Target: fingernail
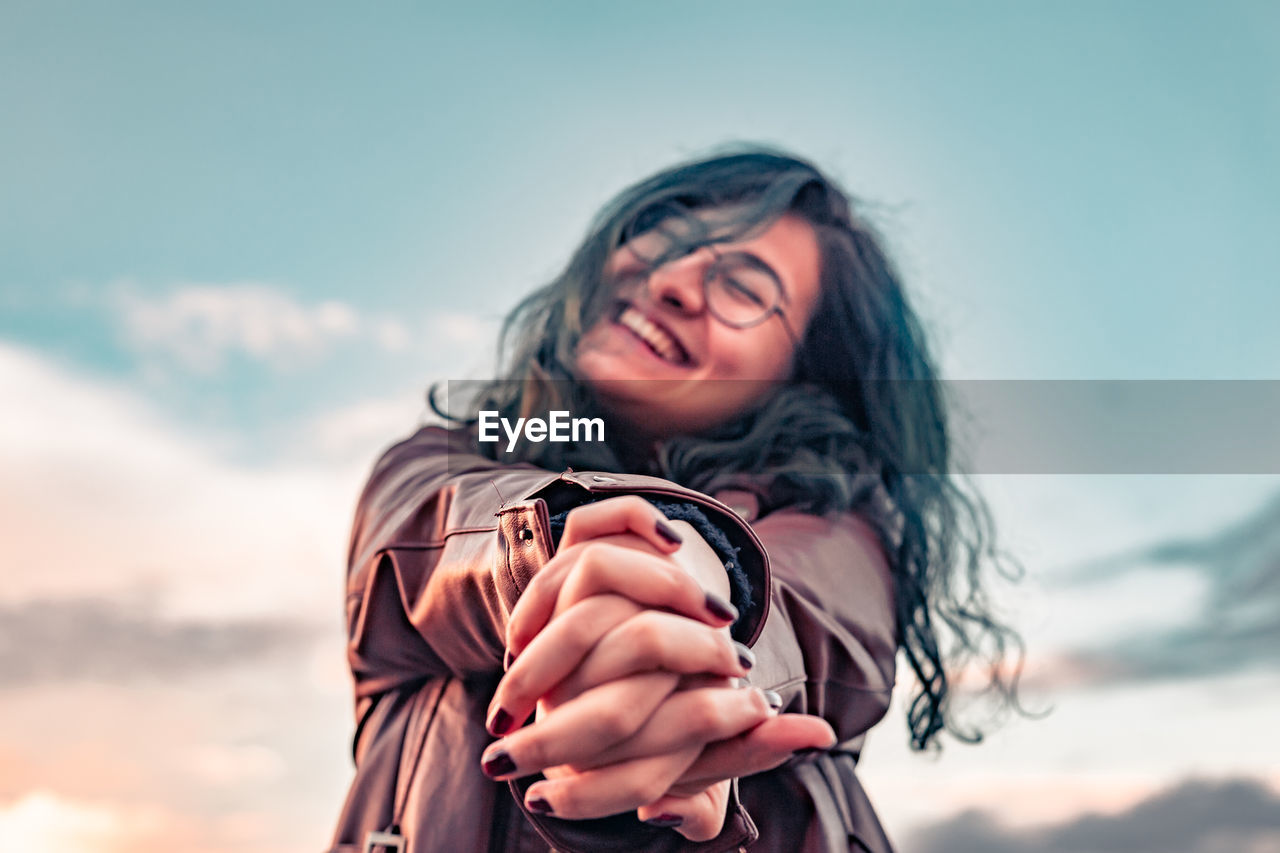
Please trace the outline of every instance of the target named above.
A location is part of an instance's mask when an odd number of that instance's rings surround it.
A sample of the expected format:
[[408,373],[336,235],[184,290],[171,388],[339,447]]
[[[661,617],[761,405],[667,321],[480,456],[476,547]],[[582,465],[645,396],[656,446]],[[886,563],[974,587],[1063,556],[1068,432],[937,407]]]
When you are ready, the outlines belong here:
[[738,612],[732,605],[713,593],[707,593],[705,597],[705,605],[708,611],[718,619],[728,621],[735,621],[738,617]]
[[656,531],[663,539],[672,544],[681,544],[683,539],[676,529],[665,519],[658,519],[656,523]]
[[507,734],[512,728],[514,721],[511,715],[502,708],[499,707],[494,709],[487,722],[486,726],[489,732],[494,735],[501,736]]
[[769,706],[776,711],[781,709],[783,702],[782,697],[777,692],[770,690],[763,690],[764,697]]
[[508,648],[504,653],[503,667],[504,671],[509,670],[516,657]]
[[526,803],[526,807],[535,814],[550,815],[554,814],[552,805],[546,800],[540,797],[535,797],[530,799]]
[[492,778],[510,774],[516,771],[516,766],[513,760],[504,750],[497,750],[482,760],[482,769],[485,774]]
[[667,828],[673,828],[679,826],[684,822],[682,816],[666,813],[664,813],[643,822],[652,826]]
[[752,651],[742,643],[734,642],[735,649],[739,663],[745,669],[749,670],[754,666],[756,659]]

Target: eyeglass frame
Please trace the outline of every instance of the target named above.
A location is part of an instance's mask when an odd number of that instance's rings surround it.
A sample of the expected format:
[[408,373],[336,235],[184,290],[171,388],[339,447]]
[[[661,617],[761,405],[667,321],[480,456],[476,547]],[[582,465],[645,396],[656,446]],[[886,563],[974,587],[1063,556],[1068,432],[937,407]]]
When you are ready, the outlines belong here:
[[749,253],[730,253],[729,257],[739,256],[744,263],[767,276],[773,284],[775,293],[772,305],[763,311],[760,316],[744,323],[729,320],[715,309],[711,295],[711,276],[725,265],[726,255],[717,250],[714,241],[699,241],[680,246],[678,253],[668,252],[652,262],[633,252],[646,266],[643,278],[646,289],[653,273],[666,264],[704,248],[710,251],[714,260],[704,268],[700,280],[705,308],[715,319],[727,327],[742,330],[756,327],[766,322],[774,315],[778,316],[798,355],[801,348],[801,339],[794,329],[781,303],[785,296],[785,288],[774,270],[767,264]]

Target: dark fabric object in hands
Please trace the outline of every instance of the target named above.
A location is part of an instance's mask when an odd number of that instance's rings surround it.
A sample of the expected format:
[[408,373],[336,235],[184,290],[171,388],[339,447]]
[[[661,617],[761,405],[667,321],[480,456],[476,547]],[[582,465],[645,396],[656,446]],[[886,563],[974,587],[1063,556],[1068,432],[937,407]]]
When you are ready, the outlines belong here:
[[[721,529],[710,521],[702,509],[688,502],[651,501],[650,502],[670,520],[684,521],[692,526],[716,553],[723,562],[730,581],[731,591],[731,602],[741,614],[748,612],[753,604],[752,590],[746,573],[738,560],[739,549],[731,545],[729,539]],[[570,510],[554,515],[550,520],[551,529],[557,548]]]

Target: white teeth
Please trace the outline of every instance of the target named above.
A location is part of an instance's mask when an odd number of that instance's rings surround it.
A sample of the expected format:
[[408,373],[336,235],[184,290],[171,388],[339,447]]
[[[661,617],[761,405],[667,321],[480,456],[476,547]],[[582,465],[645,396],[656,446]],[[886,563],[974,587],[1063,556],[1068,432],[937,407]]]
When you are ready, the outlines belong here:
[[681,350],[679,346],[665,331],[632,308],[628,307],[619,316],[618,321],[639,336],[655,350],[663,359],[675,363],[682,362]]

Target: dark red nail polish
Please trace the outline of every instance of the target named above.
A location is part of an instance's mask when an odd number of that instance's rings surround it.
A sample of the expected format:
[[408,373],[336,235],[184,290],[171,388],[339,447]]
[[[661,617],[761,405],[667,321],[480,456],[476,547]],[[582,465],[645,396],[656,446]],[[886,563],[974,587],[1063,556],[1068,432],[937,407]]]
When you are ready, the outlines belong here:
[[503,749],[492,753],[489,757],[482,760],[482,769],[485,774],[492,778],[510,774],[516,771],[516,765],[509,755]]
[[718,619],[728,621],[735,621],[738,617],[738,612],[732,605],[713,593],[707,593],[705,599],[705,605],[707,609],[712,615]]
[[676,529],[670,525],[666,519],[658,519],[656,523],[656,531],[663,539],[672,544],[681,544],[683,539]]
[[487,729],[492,734],[500,736],[507,734],[513,728],[514,720],[511,715],[502,708],[498,707],[493,711],[487,723]]
[[548,815],[554,814],[551,804],[541,797],[536,797],[527,801],[526,805],[529,810],[535,814]]
[[755,657],[749,648],[735,641],[734,645],[738,661],[743,668],[749,670],[753,667],[756,661]]
[[666,828],[673,828],[679,826],[683,823],[683,818],[677,815],[664,813],[645,821],[648,825]]

